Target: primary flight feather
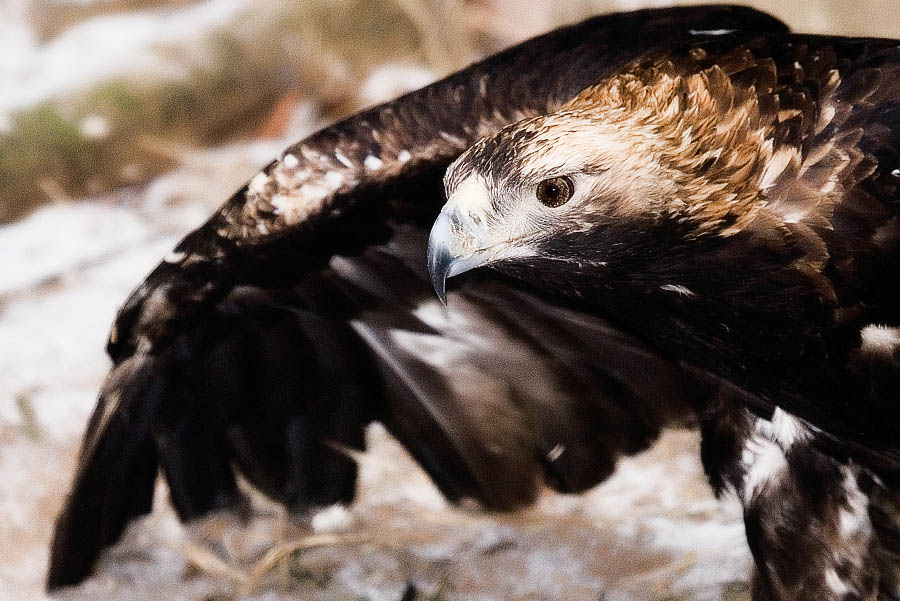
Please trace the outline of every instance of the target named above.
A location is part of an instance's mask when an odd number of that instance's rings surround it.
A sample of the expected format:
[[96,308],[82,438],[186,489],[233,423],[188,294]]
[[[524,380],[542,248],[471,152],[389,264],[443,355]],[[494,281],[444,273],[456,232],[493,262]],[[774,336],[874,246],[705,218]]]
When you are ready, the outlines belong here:
[[[264,492],[297,510],[352,498],[355,465],[333,446],[361,447],[364,423],[383,420],[452,499],[472,496],[495,508],[511,508],[531,500],[542,480],[566,492],[583,490],[612,473],[617,456],[645,448],[663,426],[699,414],[705,467],[715,490],[735,489],[744,504],[748,538],[756,562],[755,599],[892,599],[900,592],[897,477],[900,472],[897,415],[900,271],[896,270],[900,171],[900,50],[897,42],[793,35],[771,18],[740,7],[699,7],[609,15],[536,38],[421,90],[338,123],[289,148],[175,249],[128,299],[113,328],[108,348],[114,363],[84,441],[74,486],[57,524],[48,582],[52,588],[87,576],[99,551],[118,537],[128,520],[149,510],[157,468],[166,476],[178,515],[185,520],[239,501],[233,467]],[[449,288],[446,279],[481,266],[493,267]],[[448,309],[429,296],[429,280]]]

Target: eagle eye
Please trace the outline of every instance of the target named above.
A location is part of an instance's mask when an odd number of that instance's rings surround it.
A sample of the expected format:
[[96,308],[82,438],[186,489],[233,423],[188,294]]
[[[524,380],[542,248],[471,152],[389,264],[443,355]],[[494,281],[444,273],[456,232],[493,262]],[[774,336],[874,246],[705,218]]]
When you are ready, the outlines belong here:
[[558,207],[566,203],[572,197],[574,190],[574,185],[570,178],[565,176],[560,176],[541,181],[537,186],[536,191],[536,198],[543,204],[552,208]]

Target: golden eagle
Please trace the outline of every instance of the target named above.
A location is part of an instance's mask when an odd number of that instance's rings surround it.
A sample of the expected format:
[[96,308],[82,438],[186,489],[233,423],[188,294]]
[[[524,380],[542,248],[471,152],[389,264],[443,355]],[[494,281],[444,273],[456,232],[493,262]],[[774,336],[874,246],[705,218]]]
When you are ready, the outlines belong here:
[[[691,414],[700,417],[703,463],[715,491],[734,490],[743,503],[748,541],[756,563],[754,599],[897,599],[900,592],[900,46],[897,41],[797,35],[766,15],[737,7],[692,7],[602,16],[528,41],[417,91],[346,119],[290,147],[175,248],[126,301],[112,330],[107,349],[114,363],[85,436],[75,481],[57,525],[48,580],[50,588],[84,579],[101,549],[116,540],[129,520],[149,510],[158,468],[167,480],[178,516],[186,520],[239,501],[233,468],[264,492],[295,510],[352,499],[355,465],[332,445],[360,448],[364,424],[379,419],[407,446],[449,498],[475,497],[491,508],[509,509],[531,501],[542,482],[564,491],[581,491],[611,474],[618,456],[645,448],[663,426]],[[446,279],[486,264],[493,269],[471,272],[447,293]],[[434,300],[429,282],[449,309]]]

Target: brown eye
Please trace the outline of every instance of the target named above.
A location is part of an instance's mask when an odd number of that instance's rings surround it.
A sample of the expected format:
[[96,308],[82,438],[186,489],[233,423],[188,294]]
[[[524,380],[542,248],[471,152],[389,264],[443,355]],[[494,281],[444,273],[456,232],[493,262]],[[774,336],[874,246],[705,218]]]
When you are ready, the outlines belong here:
[[563,176],[543,180],[537,185],[536,192],[537,199],[543,204],[551,208],[558,207],[564,204],[572,197],[574,190],[574,186],[570,178]]

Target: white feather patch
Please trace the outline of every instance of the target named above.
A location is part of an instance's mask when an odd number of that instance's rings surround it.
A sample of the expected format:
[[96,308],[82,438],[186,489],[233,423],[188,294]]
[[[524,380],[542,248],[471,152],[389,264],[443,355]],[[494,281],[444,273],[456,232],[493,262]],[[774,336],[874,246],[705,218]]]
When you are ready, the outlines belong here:
[[337,189],[342,184],[344,180],[344,176],[340,173],[336,171],[330,171],[324,174],[324,180],[332,190]]
[[369,170],[374,171],[380,170],[383,166],[383,161],[379,158],[368,154],[364,160],[364,164],[365,168]]
[[347,168],[352,168],[355,166],[352,162],[348,157],[338,150],[337,149],[334,153],[335,158]]
[[777,407],[771,420],[755,418],[755,433],[747,439],[742,454],[742,462],[746,470],[743,485],[744,502],[748,502],[770,484],[779,480],[787,466],[786,453],[796,444],[809,438],[810,432],[801,420]]
[[841,597],[851,591],[850,587],[840,578],[835,569],[831,568],[825,572],[824,578],[827,585],[836,596]]
[[447,132],[441,131],[439,134],[442,138],[451,144],[455,146],[462,147],[466,145],[463,139]]
[[691,297],[696,296],[694,292],[688,288],[682,285],[676,284],[668,284],[660,286],[661,290],[675,293],[681,296],[687,297]]
[[295,169],[299,164],[299,159],[294,155],[289,153],[284,156],[282,161],[285,167],[289,169]]
[[761,436],[753,436],[746,441],[742,454],[742,461],[746,470],[743,483],[743,492],[744,502],[748,503],[765,489],[771,483],[779,480],[787,465],[784,450],[776,443]]
[[704,30],[694,29],[688,29],[688,34],[695,36],[715,36],[726,35],[738,31],[735,29],[731,29],[722,28],[718,29],[708,29]]
[[892,354],[895,349],[900,345],[900,328],[894,328],[885,326],[873,325],[865,326],[861,331],[861,350],[876,353],[883,353]]
[[264,194],[267,186],[271,180],[267,174],[263,172],[258,172],[251,180],[248,186],[248,194],[260,195]]
[[164,257],[164,262],[174,264],[179,263],[185,258],[186,254],[184,251],[172,250]]

